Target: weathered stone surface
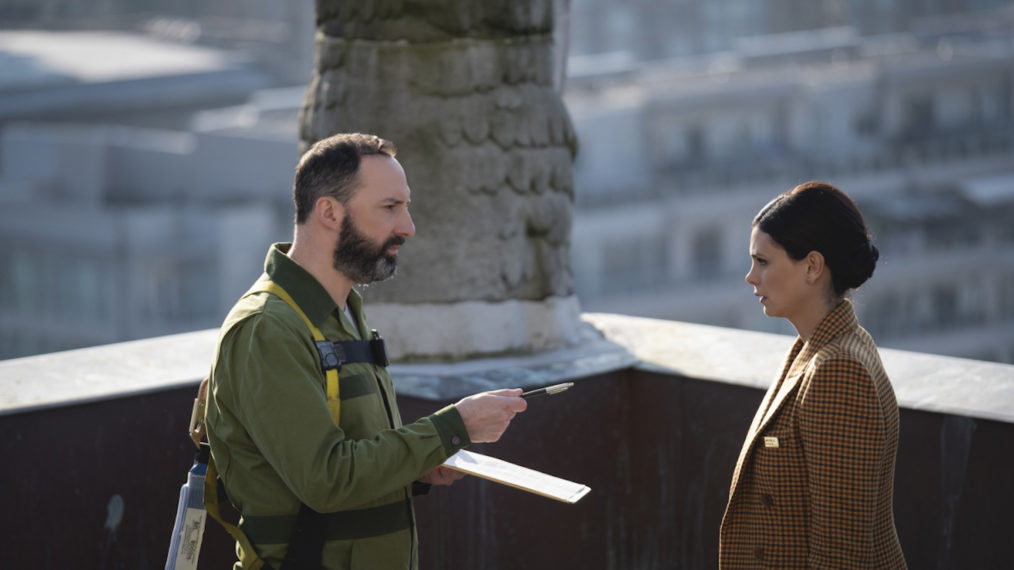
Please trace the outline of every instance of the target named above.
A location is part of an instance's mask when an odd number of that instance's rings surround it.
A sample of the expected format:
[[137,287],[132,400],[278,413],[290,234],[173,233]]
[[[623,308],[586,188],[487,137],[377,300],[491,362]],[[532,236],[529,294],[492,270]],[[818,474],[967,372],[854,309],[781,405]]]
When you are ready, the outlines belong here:
[[[387,342],[389,356],[395,361],[423,362],[435,360],[473,361],[486,355],[521,354],[555,349],[561,347],[560,339],[571,339],[570,345],[575,346],[599,335],[590,327],[581,321],[580,310],[576,297],[553,298],[538,302],[517,300],[498,302],[468,301],[441,305],[425,304],[376,303],[369,307],[371,320],[388,323],[383,332],[388,339],[397,338],[398,342]],[[420,330],[425,330],[425,334],[417,334]]]
[[350,38],[399,38],[409,42],[426,42],[443,41],[463,37],[510,37],[529,34],[550,33],[553,29],[555,4],[554,0],[523,0],[519,1],[485,0],[477,2],[472,0],[372,0],[368,2],[354,1],[317,0],[316,7],[319,27],[330,36]]
[[[354,3],[319,0],[316,69],[308,90],[300,126],[303,146],[337,132],[370,132],[395,141],[413,193],[412,211],[418,233],[402,250],[397,278],[364,289],[370,304],[442,306],[457,316],[461,311],[452,304],[478,301],[523,310],[514,302],[545,303],[546,314],[571,321],[546,326],[560,334],[552,339],[530,339],[530,349],[572,342],[578,311],[557,311],[551,307],[577,302],[573,295],[569,255],[573,185],[571,166],[577,147],[575,133],[557,88],[554,11],[568,4],[560,0],[488,1],[393,1]],[[447,347],[447,353],[464,354],[519,350],[516,338],[502,347]],[[407,331],[405,323],[385,322],[385,315],[370,316],[391,330]]]

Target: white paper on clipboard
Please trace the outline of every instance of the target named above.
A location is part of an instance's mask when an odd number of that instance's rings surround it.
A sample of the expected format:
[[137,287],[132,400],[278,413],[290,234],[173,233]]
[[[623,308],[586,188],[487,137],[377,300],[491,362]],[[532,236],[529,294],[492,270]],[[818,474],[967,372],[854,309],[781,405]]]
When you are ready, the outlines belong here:
[[464,450],[460,450],[444,462],[443,466],[563,502],[574,504],[592,490],[585,485],[563,479],[492,457]]

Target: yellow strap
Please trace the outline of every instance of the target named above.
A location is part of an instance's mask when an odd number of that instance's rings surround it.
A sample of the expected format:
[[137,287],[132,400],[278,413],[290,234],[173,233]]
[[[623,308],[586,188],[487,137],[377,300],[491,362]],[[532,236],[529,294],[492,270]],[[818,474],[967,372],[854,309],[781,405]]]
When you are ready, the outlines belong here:
[[[326,340],[320,330],[312,322],[286,291],[279,285],[271,280],[257,283],[246,295],[259,292],[268,292],[280,298],[296,311],[309,328],[315,341],[322,341]],[[326,382],[325,386],[327,401],[335,426],[339,425],[340,413],[340,406],[338,373],[336,369],[327,369],[326,374]]]
[[209,515],[221,525],[236,541],[240,546],[239,558],[244,570],[260,570],[264,565],[264,561],[260,557],[249,540],[240,528],[224,520],[221,515],[219,507],[217,472],[213,458],[209,456],[204,486],[204,497],[205,507]]
[[312,322],[286,291],[279,285],[272,281],[266,281],[254,286],[246,295],[259,292],[268,292],[280,298],[296,311],[298,315],[302,318],[312,333],[314,340],[326,340],[321,332]]
[[[221,525],[238,542],[240,563],[245,570],[261,570],[265,565],[250,541],[239,527],[228,522],[222,518],[219,506],[217,472],[213,459],[209,455],[208,466],[204,488],[204,497],[205,507],[209,515]],[[257,283],[244,296],[260,292],[268,292],[285,301],[305,322],[316,342],[326,340],[319,328],[315,326],[287,292],[279,285],[271,281]],[[335,425],[339,425],[340,412],[339,381],[337,370],[330,369],[326,371],[326,387],[327,403]],[[199,446],[200,438],[204,434],[203,425],[204,402],[207,398],[207,378],[201,386],[191,419],[191,437],[196,437],[195,441]],[[195,425],[201,428],[195,430]]]

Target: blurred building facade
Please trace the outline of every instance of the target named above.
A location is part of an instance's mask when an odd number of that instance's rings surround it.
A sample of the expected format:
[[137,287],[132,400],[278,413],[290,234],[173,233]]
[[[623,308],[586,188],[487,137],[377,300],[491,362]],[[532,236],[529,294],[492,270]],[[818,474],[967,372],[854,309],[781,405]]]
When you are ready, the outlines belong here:
[[[1014,15],[992,3],[822,1],[796,11],[786,2],[571,2],[571,53],[565,97],[582,145],[574,168],[576,195],[571,253],[575,285],[584,311],[603,311],[790,333],[782,319],[765,319],[744,282],[750,221],[759,208],[778,193],[810,178],[826,179],[857,197],[883,253],[876,275],[855,297],[861,320],[884,346],[1014,363]],[[196,4],[151,5],[143,17],[116,3],[0,2],[0,10],[23,29],[37,20],[62,30],[53,37],[25,29],[0,30],[0,55],[8,71],[0,85],[0,236],[7,244],[0,256],[0,359],[217,326],[226,310],[259,272],[267,243],[290,237],[292,169],[297,158],[297,119],[312,50],[312,6],[306,1],[274,20],[278,7],[216,1],[200,18]],[[86,28],[89,21],[129,29],[125,43],[109,42]],[[271,21],[286,23],[284,34],[239,33]]]
[[[260,270],[267,245],[291,235],[291,174],[297,158],[295,133],[277,139],[263,129],[235,134],[227,129],[197,127],[180,132],[120,126],[20,124],[6,127],[0,137],[0,153],[4,177],[0,183],[0,238],[9,245],[0,255],[0,359],[219,326],[224,313]],[[286,91],[286,101],[300,96]]]
[[963,20],[966,14],[989,13],[1010,6],[1010,0],[811,0],[804,2],[787,0],[572,0],[571,5],[571,54],[578,55],[622,54],[627,58],[639,61],[651,61],[734,50],[745,38],[824,28],[849,27],[863,37],[914,31],[924,26],[953,25],[955,19]]
[[225,311],[258,273],[267,244],[291,234],[291,172],[298,157],[294,107],[301,99],[303,88],[271,90],[272,79],[245,59],[217,49],[189,46],[134,34],[81,31],[48,32],[21,30],[0,33],[0,48],[7,63],[0,86],[0,237],[7,245],[0,254],[0,359],[219,326]]
[[210,0],[206,2],[127,1],[0,0],[0,229],[0,238],[10,245],[0,255],[0,359],[219,326],[225,312],[259,272],[267,245],[291,235],[291,182],[298,144],[295,115],[310,75],[313,53],[313,1],[285,2]]
[[578,202],[573,241],[575,280],[584,311],[616,312],[778,332],[793,332],[783,319],[765,319],[743,279],[748,267],[749,223],[760,207],[777,194],[811,178],[834,183],[855,197],[865,212],[883,256],[874,278],[854,296],[861,321],[882,345],[987,360],[1014,361],[1014,11],[1009,9],[981,15],[913,21],[911,32],[865,37],[850,27],[786,33],[740,41],[734,49],[706,56],[595,66],[569,76],[567,101],[583,144],[575,169]]
[[288,84],[305,83],[309,80],[314,53],[314,0],[295,0],[282,3],[271,0],[0,0],[0,30],[36,29],[74,31],[116,30],[137,32],[149,37],[180,45],[198,45],[242,52],[257,62],[262,70],[271,74],[275,81]]

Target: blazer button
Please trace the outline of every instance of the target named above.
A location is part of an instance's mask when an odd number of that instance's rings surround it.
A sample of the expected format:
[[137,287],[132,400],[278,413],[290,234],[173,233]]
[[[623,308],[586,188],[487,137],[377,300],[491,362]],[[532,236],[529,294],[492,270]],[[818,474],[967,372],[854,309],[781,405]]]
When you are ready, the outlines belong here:
[[763,506],[769,508],[773,506],[774,502],[772,496],[769,494],[764,494],[760,496],[760,501]]
[[765,552],[764,553],[764,548],[761,546],[757,546],[756,548],[755,546],[753,553],[756,559],[761,560],[763,560]]
[[461,440],[459,436],[455,435],[453,437],[452,435],[451,443],[456,446],[461,444]]

